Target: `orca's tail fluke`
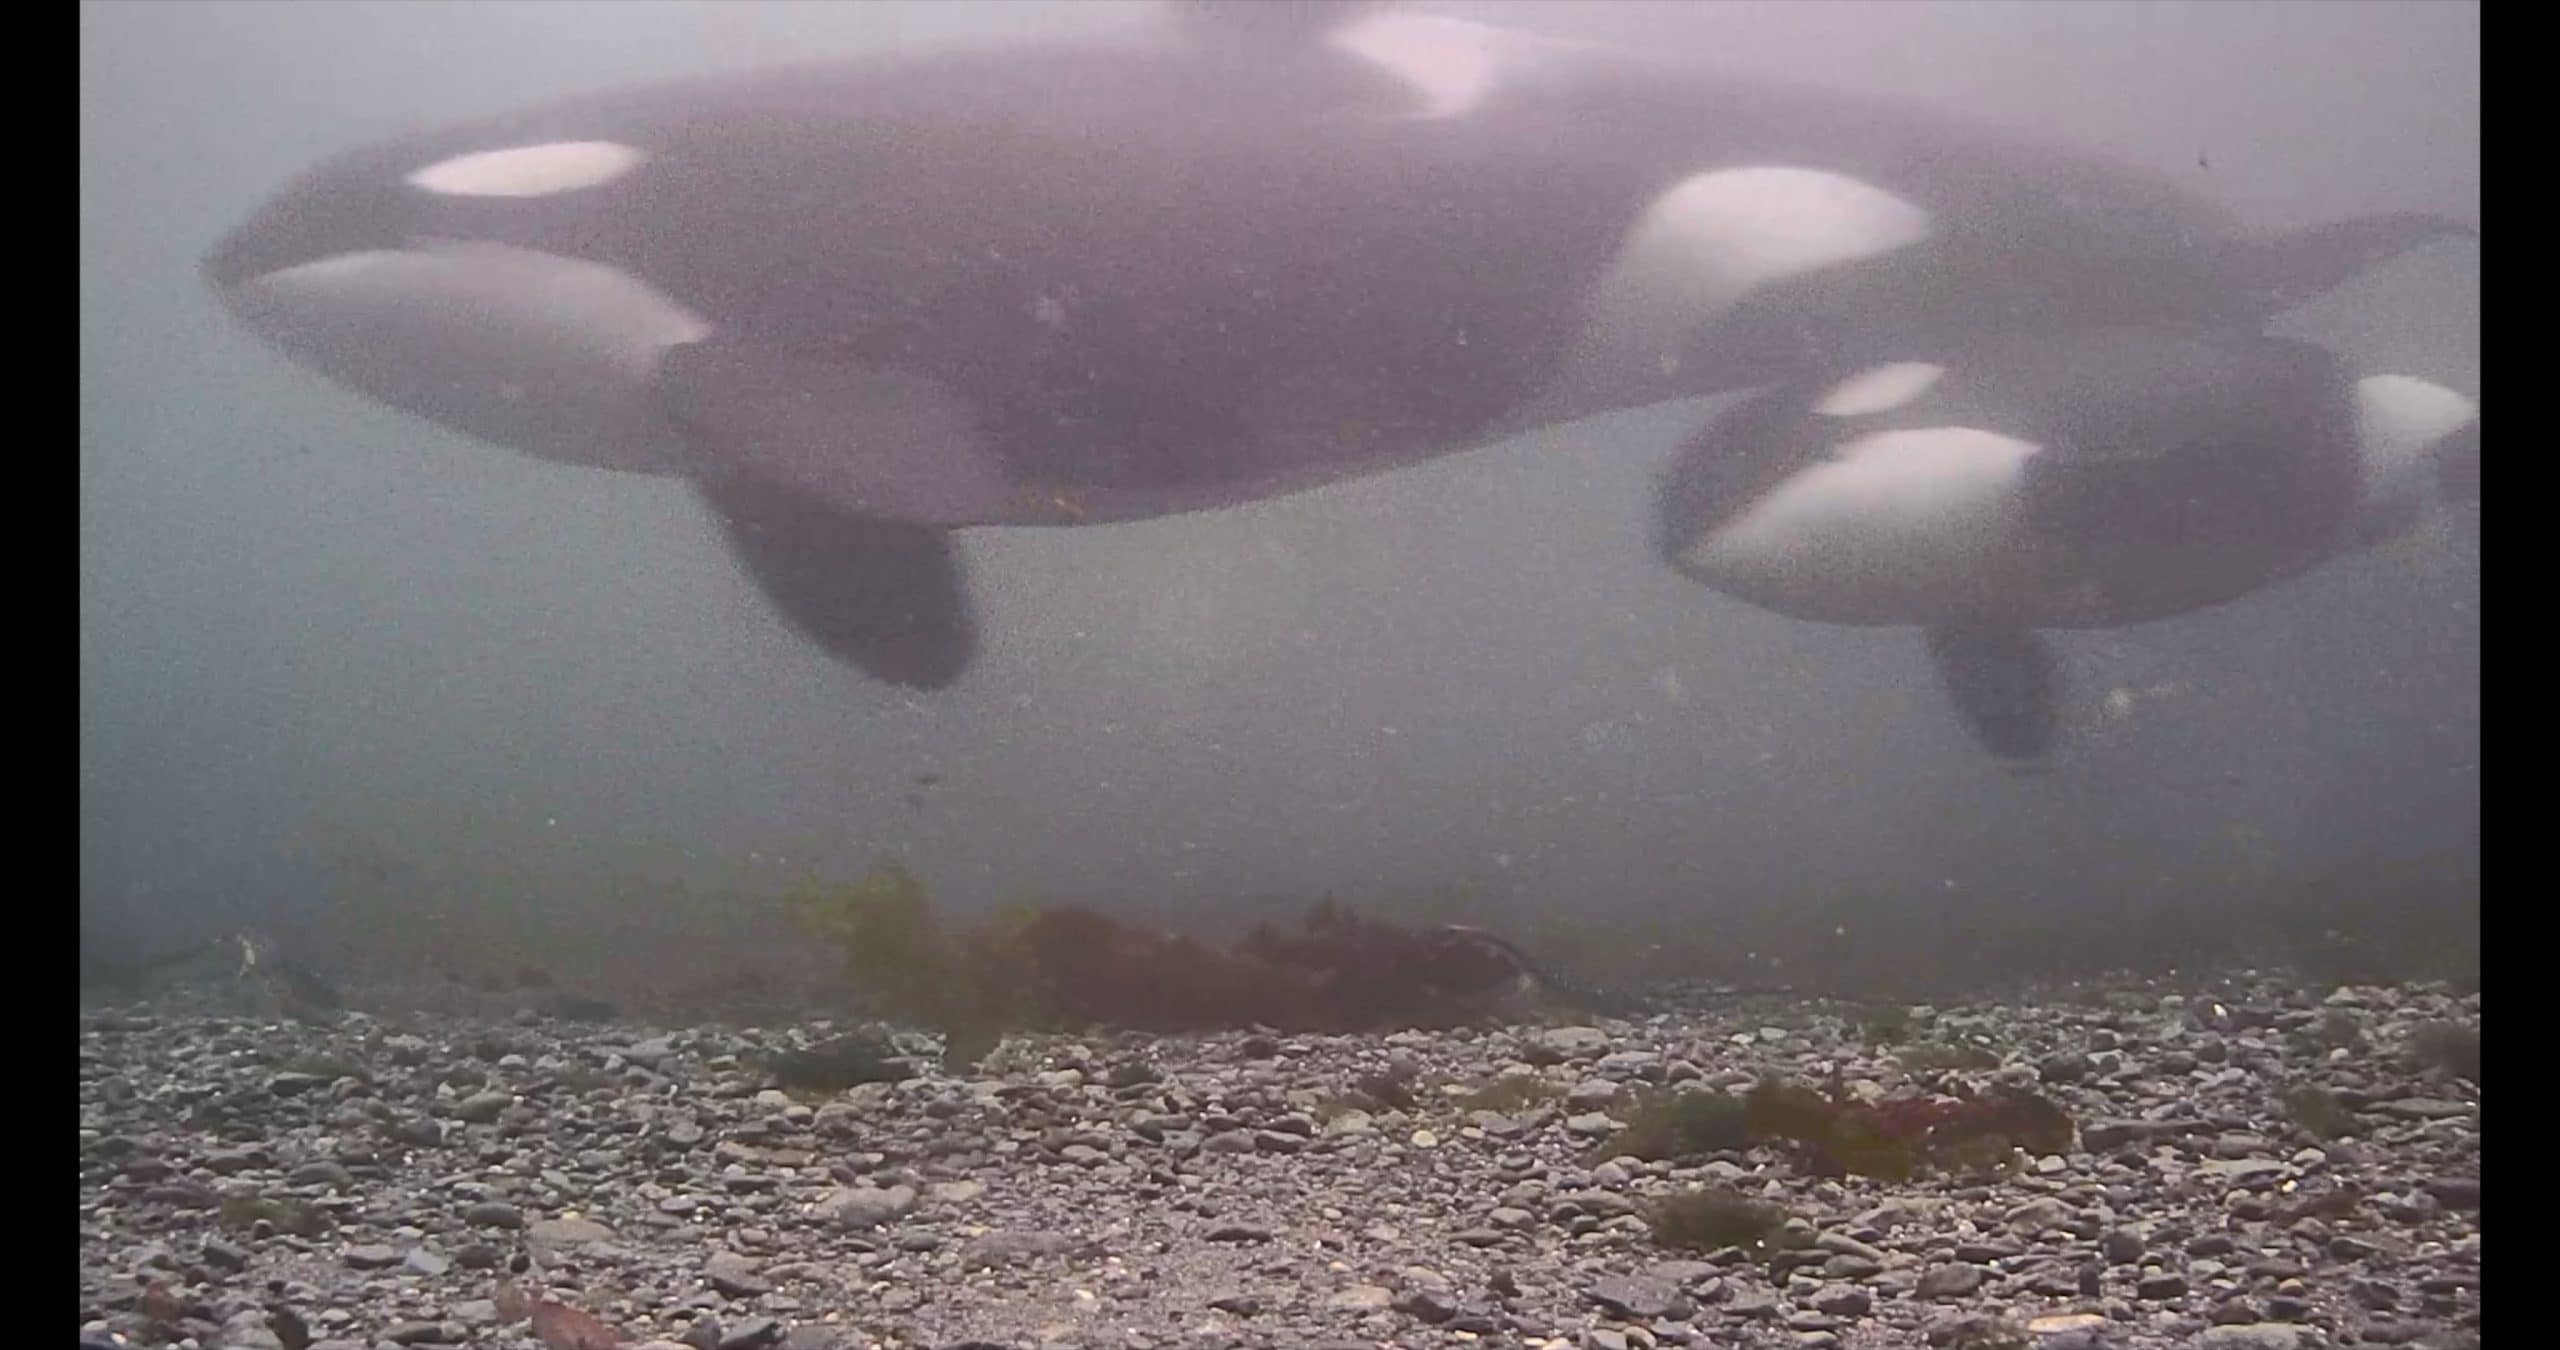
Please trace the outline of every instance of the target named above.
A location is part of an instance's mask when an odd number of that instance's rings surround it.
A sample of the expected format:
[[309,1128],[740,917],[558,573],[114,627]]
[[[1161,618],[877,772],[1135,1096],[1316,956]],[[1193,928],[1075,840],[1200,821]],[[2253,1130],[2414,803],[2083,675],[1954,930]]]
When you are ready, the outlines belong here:
[[1971,628],[1935,627],[1925,633],[1931,660],[1965,727],[1979,745],[2002,760],[2039,761],[2051,751],[2058,730],[2059,662],[2039,634],[2025,628]]
[[2243,240],[2233,245],[2235,270],[2256,297],[2259,309],[2269,314],[2316,297],[2366,271],[2421,246],[2442,239],[2478,239],[2478,228],[2446,217],[2422,213],[2398,213],[2355,218],[2266,237]]

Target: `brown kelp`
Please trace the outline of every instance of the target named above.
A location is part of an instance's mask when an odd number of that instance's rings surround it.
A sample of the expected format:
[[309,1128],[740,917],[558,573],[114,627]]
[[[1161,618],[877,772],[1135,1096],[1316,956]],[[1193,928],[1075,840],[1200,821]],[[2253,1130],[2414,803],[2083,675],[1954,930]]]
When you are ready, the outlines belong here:
[[1641,1092],[1635,1097],[1624,1127],[1594,1151],[1593,1162],[1626,1155],[1651,1162],[1745,1147],[1750,1140],[1749,1115],[1745,1100],[1724,1092],[1673,1089]]
[[1923,1165],[1952,1170],[1979,1170],[1999,1164],[2017,1147],[2050,1154],[2068,1149],[2076,1132],[2073,1120],[2060,1106],[2029,1090],[2003,1085],[1981,1095],[1957,1083],[1947,1095],[1910,1095],[1869,1102],[1768,1078],[1755,1087],[1746,1100],[1746,1120],[1753,1136],[1791,1141],[1802,1149],[1808,1166],[1819,1175],[1853,1174],[1892,1180],[1906,1179]]
[[1785,1213],[1774,1206],[1723,1189],[1689,1188],[1656,1198],[1642,1209],[1654,1242],[1659,1246],[1703,1252],[1734,1248],[1760,1254],[1775,1238],[1786,1220]]
[[2410,1062],[2418,1068],[2478,1083],[2481,1066],[2480,1032],[2475,1028],[2451,1021],[2431,1021],[2414,1028],[2410,1034],[2407,1051]]
[[2355,1114],[2335,1093],[2314,1084],[2298,1084],[2285,1090],[2281,1098],[2290,1121],[2309,1136],[2324,1142],[2359,1132],[2359,1122]]
[[934,1026],[949,1038],[948,1058],[971,1062],[1003,1032],[1104,1026],[1157,1033],[1260,1027],[1286,1032],[1348,1032],[1400,1026],[1446,1026],[1477,1019],[1532,977],[1509,945],[1466,928],[1413,929],[1359,915],[1328,899],[1293,925],[1260,924],[1232,947],[1130,923],[1081,905],[1014,909],[971,924],[946,923],[925,884],[895,860],[884,860],[859,882],[801,887],[785,899],[806,931],[843,951],[850,976],[881,1016]]
[[1766,1078],[1745,1095],[1690,1089],[1639,1095],[1624,1128],[1594,1151],[1594,1160],[1625,1155],[1657,1162],[1776,1141],[1795,1145],[1814,1173],[1905,1180],[1924,1167],[1955,1171],[1982,1171],[2001,1165],[2015,1148],[2054,1153],[2070,1147],[2076,1127],[2064,1109],[2031,1091],[2005,1086],[1980,1095],[1958,1084],[1947,1094],[1910,1094],[1865,1102],[1842,1093]]

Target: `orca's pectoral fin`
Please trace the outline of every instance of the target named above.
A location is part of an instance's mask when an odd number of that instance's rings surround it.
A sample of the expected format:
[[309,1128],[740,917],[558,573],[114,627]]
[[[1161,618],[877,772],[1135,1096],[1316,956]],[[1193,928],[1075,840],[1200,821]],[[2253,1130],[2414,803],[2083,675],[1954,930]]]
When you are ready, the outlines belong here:
[[1934,628],[1926,632],[1929,655],[1967,730],[1990,753],[2009,760],[2039,760],[2051,750],[2058,724],[2059,666],[2053,653],[2039,634],[2024,628]]
[[718,514],[734,552],[764,593],[796,629],[839,659],[880,680],[912,688],[943,689],[961,676],[975,654],[976,634],[962,563],[948,530],[851,514],[789,485],[749,475],[734,474],[700,481],[696,487]]
[[1801,417],[1803,405],[1797,390],[1782,387],[1746,397],[1703,418],[1669,458],[1654,480],[1654,547],[1658,557],[1680,570],[1687,550],[1803,465],[1791,454],[1801,438],[1789,436],[1790,423]]
[[2349,219],[2239,244],[2240,271],[2269,312],[2312,299],[2363,272],[2422,245],[2443,238],[2477,238],[2477,229],[2449,218],[2421,213],[2399,213]]
[[1002,518],[1013,492],[1000,458],[987,447],[971,406],[947,385],[925,375],[714,335],[667,349],[656,375],[658,398],[689,444],[691,471],[704,480],[740,474],[792,489],[854,516],[945,527],[994,523]]

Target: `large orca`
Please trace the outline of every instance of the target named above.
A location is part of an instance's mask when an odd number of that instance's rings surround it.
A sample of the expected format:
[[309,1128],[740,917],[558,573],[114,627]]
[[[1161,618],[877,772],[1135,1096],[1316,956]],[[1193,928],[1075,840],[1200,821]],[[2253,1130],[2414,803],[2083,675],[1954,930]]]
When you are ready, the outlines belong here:
[[1232,504],[1474,446],[1500,434],[2008,329],[2176,319],[2246,323],[2452,225],[2398,216],[2260,240],[2171,186],[2090,160],[1846,98],[1759,87],[1669,61],[1387,7],[1194,3],[1181,21],[1094,40],[756,72],[595,95],[346,152],[290,185],[209,252],[203,270],[237,317],[293,358],[381,401],[485,439],[565,463],[683,476],[700,486],[762,589],[803,632],[877,677],[928,688],[957,678],[976,643],[953,527],[1106,522]]
[[2056,732],[2057,665],[2035,630],[2109,627],[2154,620],[2225,602],[2414,528],[2435,501],[2477,495],[2477,409],[2471,398],[2413,376],[2352,374],[2331,351],[2305,343],[2225,328],[2146,326],[2001,334],[1931,356],[1796,382],[1764,393],[1708,423],[1677,455],[1661,486],[1660,547],[1675,567],[1706,585],[1777,613],[1836,624],[1917,626],[1968,730],[1994,754],[2028,760],[2048,752]]

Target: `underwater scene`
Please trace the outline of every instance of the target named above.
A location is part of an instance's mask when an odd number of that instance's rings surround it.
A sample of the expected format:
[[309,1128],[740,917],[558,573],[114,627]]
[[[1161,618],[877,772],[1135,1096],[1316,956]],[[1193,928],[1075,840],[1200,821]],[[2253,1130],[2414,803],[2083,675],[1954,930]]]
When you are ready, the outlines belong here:
[[80,11],[80,1345],[84,1348],[691,1347],[695,1350],[1608,1350],[1733,1347],[2312,1350],[2480,1345],[2480,7],[2465,0],[483,0],[83,0]]

